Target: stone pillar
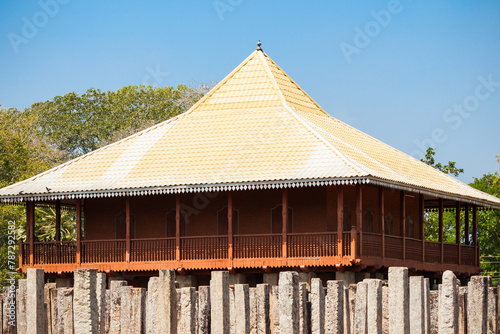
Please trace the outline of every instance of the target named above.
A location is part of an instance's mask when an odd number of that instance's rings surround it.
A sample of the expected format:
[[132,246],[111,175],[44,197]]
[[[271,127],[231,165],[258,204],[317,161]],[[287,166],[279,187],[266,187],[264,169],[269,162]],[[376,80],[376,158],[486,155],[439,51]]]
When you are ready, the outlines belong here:
[[299,334],[299,300],[298,273],[294,272],[280,272],[279,277],[279,299],[280,317],[279,321],[280,327],[280,333],[285,334]]
[[409,278],[410,290],[410,334],[426,334],[425,329],[425,313],[424,306],[425,304],[424,299],[425,281],[422,276],[413,276]]
[[343,333],[344,329],[344,322],[343,324],[344,316],[343,312],[344,310],[344,281],[332,280],[327,282],[326,308],[325,313],[325,333],[330,334],[339,334]]
[[357,283],[366,280],[364,279],[369,279],[371,278],[371,274],[368,272],[355,272],[354,274],[355,278],[355,282]]
[[26,314],[27,308],[27,279],[18,279],[18,286],[16,299],[17,309],[17,331],[20,333],[27,333],[27,312]]
[[56,278],[55,280],[56,286],[57,288],[64,287],[66,288],[73,287],[73,284],[71,279],[69,278]]
[[[74,323],[74,333],[76,334],[97,333],[98,327],[98,314],[96,292],[96,279],[97,269],[76,269],[74,272],[74,290],[73,301]],[[30,291],[30,285],[28,276],[28,294]],[[29,322],[28,320],[28,332],[29,330]]]
[[497,334],[497,297],[496,292],[497,294],[496,288],[492,287],[488,287],[488,304],[487,315],[488,321],[487,325],[488,329],[488,333],[495,334]]
[[127,282],[122,280],[110,280],[110,300],[109,307],[110,311],[109,334],[121,334],[121,288],[127,285]]
[[257,312],[256,320],[256,324],[257,334],[266,334],[270,333],[270,320],[269,316],[270,308],[270,301],[269,284],[257,284],[255,295],[256,299],[256,314]]
[[229,274],[229,285],[231,286],[237,284],[245,284],[246,282],[246,276],[243,274],[238,273],[236,274]]
[[263,276],[263,283],[268,284],[271,286],[277,286],[278,284],[279,274],[277,273],[264,273]]
[[157,314],[158,300],[159,296],[158,295],[159,277],[151,277],[148,282],[147,294],[146,309],[146,333],[151,334],[156,333],[157,329]]
[[236,314],[235,321],[235,333],[250,334],[250,309],[249,292],[249,288],[248,284],[236,284],[234,287],[235,313]]
[[[15,286],[12,285],[13,289],[9,288],[12,286],[3,287],[3,298],[2,303],[3,313],[2,319],[3,333],[9,334],[13,334],[17,333],[17,326],[15,318],[16,316],[16,312],[15,297],[16,293]],[[43,304],[43,298],[42,301]]]
[[52,332],[59,334],[72,334],[73,332],[74,321],[73,314],[73,288],[59,288],[51,290],[52,308],[52,317],[53,321],[52,326]]
[[344,285],[347,286],[348,286],[351,284],[356,284],[355,273],[353,272],[348,271],[344,271],[342,272],[338,271],[336,272],[335,273],[335,280],[340,280],[344,281]]
[[145,322],[146,294],[146,290],[143,288],[135,288],[128,286],[123,286],[120,288],[121,292],[121,333],[145,333]]
[[159,331],[169,334],[177,334],[177,297],[175,283],[175,271],[171,269],[162,269],[159,271],[158,290],[158,307],[157,312],[158,316],[157,323],[157,327]]
[[311,281],[312,279],[317,277],[317,274],[314,272],[299,272],[299,283],[306,283],[307,290],[310,291],[311,287]]
[[250,310],[249,315],[250,333],[254,334],[255,333],[257,332],[257,303],[256,288],[249,288],[249,308]]
[[424,307],[424,315],[423,313],[424,319],[424,332],[425,334],[429,333],[430,327],[430,282],[429,278],[425,278],[424,281],[423,299]]
[[429,323],[429,333],[432,334],[438,334],[439,332],[439,291],[433,290],[429,292],[429,310],[430,314]]
[[177,307],[180,307],[181,311],[179,320],[178,333],[196,333],[196,289],[193,287],[187,287],[181,288],[180,297],[180,305]]
[[197,302],[198,307],[197,314],[198,318],[197,325],[198,329],[197,334],[209,334],[211,329],[210,316],[211,312],[210,307],[210,288],[207,286],[200,286],[198,289],[198,304]]
[[[382,330],[383,334],[389,334],[389,305],[388,307],[389,295],[388,297],[389,290],[388,286],[384,285],[382,288]],[[353,331],[352,334],[356,334]]]
[[452,271],[446,270],[442,277],[442,287],[440,303],[440,333],[458,334],[458,299],[457,280],[455,276]]
[[458,302],[458,306],[459,314],[458,316],[459,334],[467,334],[466,320],[467,304],[467,287],[459,287]]
[[56,283],[45,283],[44,286],[44,310],[45,316],[44,314],[45,324],[45,333],[50,334],[52,334],[52,317],[51,308],[52,310],[51,303],[51,291],[55,289],[56,287]]
[[344,318],[343,316],[344,329],[344,333],[350,333],[351,331],[351,313],[350,309],[351,309],[350,305],[349,294],[349,287],[344,285],[344,301],[343,306],[344,304],[343,310]]
[[105,333],[105,328],[106,306],[107,308],[106,301],[106,274],[98,272],[96,276],[96,294],[98,310],[98,333],[103,334]]
[[31,268],[27,270],[27,297],[26,301],[27,309],[26,308],[27,315],[27,333],[44,333],[47,324],[46,319],[46,313],[44,303],[44,273],[43,269],[33,269]]
[[272,313],[271,326],[271,330],[272,334],[279,334],[280,332],[280,328],[279,324],[280,318],[279,292],[279,287],[280,286],[276,285],[271,288],[272,293],[271,298],[271,306],[270,308]]
[[382,290],[383,282],[378,279],[369,279],[364,281],[367,283],[367,334],[382,334]]
[[311,281],[311,291],[310,295],[311,305],[311,334],[324,334],[325,332],[324,326],[325,316],[325,295],[324,290],[321,279],[317,278],[313,278]]
[[468,329],[468,334],[473,334],[486,333],[487,331],[488,288],[491,281],[491,277],[481,276],[472,276],[468,285],[467,317]]
[[197,281],[196,276],[192,275],[177,275],[176,278],[177,287],[179,288],[192,287],[196,287],[197,283]]
[[210,287],[211,320],[211,334],[230,334],[229,288],[229,272],[225,271],[213,271],[211,276]]
[[309,285],[305,282],[300,282],[300,272],[299,275],[299,334],[308,334],[309,332],[310,320],[308,310],[308,291],[307,286]]
[[354,319],[353,332],[357,334],[362,334],[367,333],[367,284],[366,282],[359,282],[357,285],[356,293]]
[[388,275],[389,281],[389,332],[392,333],[409,334],[409,294],[408,273],[408,269],[403,267],[390,267]]

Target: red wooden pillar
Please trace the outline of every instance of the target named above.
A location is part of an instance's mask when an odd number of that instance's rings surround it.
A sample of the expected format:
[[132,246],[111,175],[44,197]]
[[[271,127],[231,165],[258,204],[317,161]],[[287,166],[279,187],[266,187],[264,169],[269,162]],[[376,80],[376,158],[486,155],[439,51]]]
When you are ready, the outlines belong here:
[[180,230],[180,194],[176,194],[176,260],[178,264],[179,266],[180,264],[181,259]]
[[465,212],[464,217],[465,215],[464,230],[464,243],[465,245],[469,245],[470,243],[470,228],[469,224],[470,218],[470,210],[468,202],[465,206]]
[[421,193],[419,196],[419,217],[420,235],[422,242],[422,262],[425,262],[425,235],[424,216],[424,201],[423,196]]
[[126,262],[130,262],[131,254],[131,243],[130,239],[131,235],[131,226],[130,197],[126,195],[125,202],[125,210],[126,240],[126,247],[125,260]]
[[[359,233],[359,255],[360,257],[364,254],[362,254],[363,239],[363,223],[362,219],[363,211],[362,206],[363,208],[362,201],[362,189],[360,184],[356,184],[356,228]],[[355,249],[351,249],[351,253],[355,254]]]
[[401,229],[402,235],[402,256],[404,262],[406,259],[406,208],[405,193],[402,189],[400,192],[400,220],[402,231]]
[[233,203],[232,192],[228,192],[228,258],[230,262],[230,267],[232,267],[233,253]]
[[35,203],[31,201],[30,201],[26,203],[26,213],[27,217],[26,230],[27,240],[29,244],[29,264],[32,265],[34,264],[34,244],[35,232],[34,234],[35,226]]
[[76,263],[81,265],[82,261],[82,243],[81,245],[82,237],[82,229],[81,208],[81,200],[78,199],[76,203],[76,230],[77,238],[76,259]]
[[55,209],[56,213],[55,226],[55,241],[60,241],[61,239],[61,204],[60,200],[57,200],[56,202]]
[[458,255],[458,263],[460,266],[461,262],[461,252],[460,248],[461,240],[461,223],[460,218],[461,210],[461,206],[459,201],[457,201],[455,210],[456,212],[456,227],[455,225],[456,231],[456,240]]
[[476,267],[480,266],[479,265],[479,258],[478,260],[479,254],[478,244],[477,235],[477,205],[473,205],[473,234],[474,254],[474,258],[475,258],[474,262]]
[[285,188],[283,188],[282,193],[282,255],[284,260],[286,261],[287,255],[287,239],[288,207],[288,190]]
[[337,189],[337,233],[338,249],[337,254],[339,257],[343,257],[343,190],[342,186],[339,185]]
[[381,258],[383,259],[385,256],[385,204],[383,188],[379,187],[378,191],[379,205],[379,211],[381,226]]
[[438,215],[439,229],[439,234],[440,250],[441,260],[441,264],[443,264],[444,260],[444,253],[443,234],[443,217],[444,205],[443,200],[441,197],[439,200],[439,211]]

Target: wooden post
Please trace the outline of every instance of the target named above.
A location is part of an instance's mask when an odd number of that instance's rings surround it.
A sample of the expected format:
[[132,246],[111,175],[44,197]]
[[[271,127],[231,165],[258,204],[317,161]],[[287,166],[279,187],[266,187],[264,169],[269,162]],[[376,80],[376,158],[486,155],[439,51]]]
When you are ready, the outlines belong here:
[[402,189],[400,192],[400,222],[402,230],[402,251],[403,253],[402,256],[404,262],[406,259],[406,232],[407,234],[406,227],[406,218],[405,193]]
[[[362,250],[363,244],[363,214],[362,195],[362,191],[361,184],[357,184],[356,187],[356,228],[359,233],[359,256],[361,257],[363,254]],[[351,252],[353,251],[351,248]]]
[[385,256],[385,210],[384,195],[383,188],[379,187],[378,191],[379,205],[379,211],[381,226],[381,258],[383,259]]
[[339,257],[343,257],[343,190],[342,186],[339,185],[337,189],[337,232],[338,250],[337,254]]
[[465,215],[464,230],[464,243],[465,245],[469,245],[470,243],[470,228],[469,224],[470,216],[470,210],[468,202],[465,206],[465,212],[464,217]]
[[283,255],[284,264],[286,263],[287,255],[287,233],[288,211],[288,192],[286,188],[283,188],[282,193],[282,257]]
[[459,201],[457,201],[455,210],[456,212],[456,240],[458,255],[458,263],[460,266],[461,262],[461,252],[460,248],[461,240],[460,241],[461,235],[461,223],[460,219],[461,213],[461,206]]
[[30,201],[26,203],[26,214],[27,216],[26,233],[29,244],[29,264],[32,265],[34,264],[34,242],[35,232],[34,234],[35,227],[34,229],[35,221],[35,203],[31,201]]
[[441,264],[443,264],[444,260],[444,253],[443,234],[443,216],[444,206],[443,199],[441,198],[439,198],[439,211],[438,215],[439,227],[439,234],[440,250],[441,260]]
[[178,265],[180,265],[181,257],[181,252],[180,254],[181,247],[180,242],[181,244],[180,237],[180,209],[180,194],[176,194],[176,260]]
[[55,228],[55,241],[60,241],[61,239],[61,204],[60,200],[57,200],[56,202],[55,209],[56,213]]
[[81,242],[82,240],[82,230],[81,209],[81,200],[78,199],[76,203],[76,230],[77,238],[76,259],[76,263],[81,265],[82,261],[82,250],[81,252],[82,246]]
[[424,216],[424,210],[425,212],[424,203],[424,199],[422,194],[420,194],[419,197],[419,218],[420,234],[422,241],[422,261],[424,264],[425,260],[425,235]]
[[232,192],[229,191],[228,194],[228,258],[230,263],[230,267],[232,267],[233,253],[233,203]]
[[22,239],[19,239],[18,242],[18,259],[19,257],[18,267],[21,268],[23,267],[23,260],[25,256],[24,251],[23,243]]
[[475,262],[474,262],[476,267],[480,266],[479,265],[478,256],[479,254],[478,249],[477,230],[477,205],[473,205],[473,238]]
[[125,260],[126,262],[130,262],[131,243],[130,239],[131,235],[131,222],[130,201],[130,196],[126,196],[125,201],[125,210],[126,240],[126,247]]

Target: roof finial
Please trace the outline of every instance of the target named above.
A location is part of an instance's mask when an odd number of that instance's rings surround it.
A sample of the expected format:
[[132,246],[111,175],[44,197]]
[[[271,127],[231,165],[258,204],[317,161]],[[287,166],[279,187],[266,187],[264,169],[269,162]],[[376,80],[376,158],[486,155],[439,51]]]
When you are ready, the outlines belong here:
[[257,46],[256,50],[258,51],[262,51],[260,39],[259,41],[258,39]]

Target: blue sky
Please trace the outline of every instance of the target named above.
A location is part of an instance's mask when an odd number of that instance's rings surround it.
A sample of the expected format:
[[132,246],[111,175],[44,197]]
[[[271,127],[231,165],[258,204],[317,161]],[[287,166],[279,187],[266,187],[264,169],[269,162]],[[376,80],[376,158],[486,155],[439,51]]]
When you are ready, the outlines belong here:
[[378,1],[287,1],[231,0],[187,1],[95,1],[61,0],[23,1],[5,0],[0,3],[0,105],[21,108],[73,91],[81,93],[92,87],[104,90],[115,90],[127,85],[146,83],[159,86],[219,81],[252,52],[258,39],[262,41],[262,49],[331,115],[408,154],[419,156],[425,147],[431,145],[437,149],[437,161],[456,161],[466,172],[458,178],[465,182],[500,168],[494,157],[500,152],[500,1],[426,1],[422,0]]

